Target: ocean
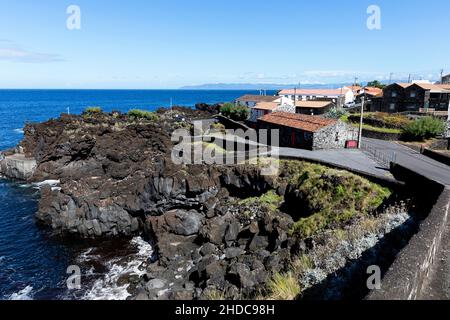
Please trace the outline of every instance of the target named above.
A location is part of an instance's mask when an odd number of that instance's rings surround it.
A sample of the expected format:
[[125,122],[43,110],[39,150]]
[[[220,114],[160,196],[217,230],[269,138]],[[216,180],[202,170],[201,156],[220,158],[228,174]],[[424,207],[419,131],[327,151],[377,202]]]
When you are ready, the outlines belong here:
[[[7,180],[0,178],[0,299],[125,299],[129,296],[126,283],[120,280],[126,275],[141,275],[144,271],[142,265],[151,256],[152,247],[140,237],[100,242],[63,239],[52,235],[49,230],[38,225],[34,217],[38,207],[39,191],[37,186]],[[210,104],[231,101],[245,94],[258,94],[258,91],[180,90],[0,90],[0,150],[12,148],[22,139],[24,124],[28,122],[41,122],[68,112],[78,114],[82,112],[86,107],[99,106],[105,111],[117,110],[125,112],[135,108],[152,111],[162,107],[173,105],[192,107],[197,103],[202,102]],[[71,274],[67,273],[68,267],[73,265],[81,267],[81,287],[76,290],[68,290],[66,282]]]

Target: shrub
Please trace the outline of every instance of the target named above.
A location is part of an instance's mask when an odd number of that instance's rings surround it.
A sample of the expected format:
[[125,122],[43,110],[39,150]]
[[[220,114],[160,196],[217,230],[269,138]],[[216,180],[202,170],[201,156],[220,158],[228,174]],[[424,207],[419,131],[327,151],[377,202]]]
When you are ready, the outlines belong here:
[[152,121],[156,121],[159,119],[157,115],[153,112],[136,109],[135,109],[128,111],[128,116],[135,119],[143,119]]
[[231,103],[226,103],[221,107],[220,111],[223,116],[233,119],[231,120],[242,121],[247,120],[249,116],[249,110],[247,107],[243,106],[235,106]]
[[211,125],[211,129],[217,131],[221,132],[225,132],[226,128],[223,124],[219,123],[214,123]]
[[274,275],[273,279],[268,282],[269,299],[276,300],[293,300],[297,298],[300,294],[301,290],[298,280],[294,277],[292,273],[288,272],[290,273],[282,274],[278,273]]
[[331,109],[325,114],[326,119],[327,118],[334,119],[340,119],[348,115],[347,111],[335,107]]
[[209,290],[208,292],[207,290],[206,296],[205,296],[207,300],[216,301],[222,301],[227,299],[225,299],[225,295],[224,293],[217,290]]
[[102,113],[102,108],[100,107],[88,107],[84,110],[83,114],[91,115],[95,114],[99,114]]
[[441,134],[443,134],[446,129],[445,122],[439,119],[428,116],[416,120],[408,125],[404,127],[403,131],[404,139],[408,140],[421,141],[428,139],[433,138]]
[[378,88],[383,89],[387,86],[386,85],[377,80],[373,80],[375,81],[371,81],[367,83],[367,87],[374,87]]

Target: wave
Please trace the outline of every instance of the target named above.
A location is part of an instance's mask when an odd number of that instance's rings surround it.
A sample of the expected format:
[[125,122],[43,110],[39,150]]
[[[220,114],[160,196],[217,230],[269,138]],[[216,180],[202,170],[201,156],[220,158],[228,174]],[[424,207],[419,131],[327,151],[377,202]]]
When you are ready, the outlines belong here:
[[16,133],[18,133],[23,134],[24,132],[23,128],[20,128],[12,130]]
[[16,293],[11,294],[9,298],[9,300],[33,300],[31,293],[32,293],[33,288],[32,286],[28,286]]
[[[153,249],[150,244],[145,241],[140,237],[136,237],[131,240],[131,245],[136,248],[138,252],[130,256],[112,259],[106,263],[107,271],[103,276],[95,281],[90,289],[86,291],[82,299],[85,300],[126,300],[131,294],[128,292],[129,284],[120,285],[120,280],[127,276],[141,276],[146,273],[145,264],[152,255],[153,253]],[[85,261],[91,260],[88,255],[91,251],[82,253],[80,258]]]
[[47,186],[51,187],[51,190],[54,191],[60,191],[61,189],[61,187],[59,187],[60,183],[60,180],[45,180],[45,181],[37,183],[33,183],[33,187],[36,189],[41,189],[42,187]]

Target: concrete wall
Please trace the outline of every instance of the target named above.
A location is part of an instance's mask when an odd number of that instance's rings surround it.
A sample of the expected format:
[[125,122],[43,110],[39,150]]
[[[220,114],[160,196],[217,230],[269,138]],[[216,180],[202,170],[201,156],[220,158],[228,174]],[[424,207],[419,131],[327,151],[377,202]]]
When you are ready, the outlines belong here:
[[0,173],[8,178],[12,179],[23,180],[28,180],[33,174],[37,164],[34,159],[27,158],[22,154],[12,154],[14,155],[0,156]]
[[[442,163],[446,164],[446,165],[450,166],[450,160],[450,156],[445,154],[441,153],[428,149],[423,149],[422,152],[422,154],[430,158]],[[450,167],[449,166],[449,171],[450,169]]]
[[449,218],[450,210],[450,189],[436,183],[410,170],[393,163],[392,168],[393,174],[398,178],[403,178],[407,183],[407,185],[413,184],[420,187],[425,192],[435,193],[438,197],[436,202],[429,214],[420,226],[419,232],[411,239],[409,243],[400,253],[382,280],[381,290],[375,290],[370,293],[367,298],[369,300],[416,300],[420,298],[424,288],[428,283],[430,275],[439,253],[443,236],[446,231],[446,226]]

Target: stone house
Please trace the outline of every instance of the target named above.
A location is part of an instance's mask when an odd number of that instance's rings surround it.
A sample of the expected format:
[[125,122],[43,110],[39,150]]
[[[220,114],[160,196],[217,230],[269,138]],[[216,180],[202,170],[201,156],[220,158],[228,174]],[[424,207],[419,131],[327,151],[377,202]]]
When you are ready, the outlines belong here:
[[348,140],[356,140],[358,134],[356,129],[339,120],[327,119],[322,117],[282,112],[275,112],[264,116],[258,120],[258,129],[278,129],[280,134],[280,147],[298,148],[312,150],[345,148]]

